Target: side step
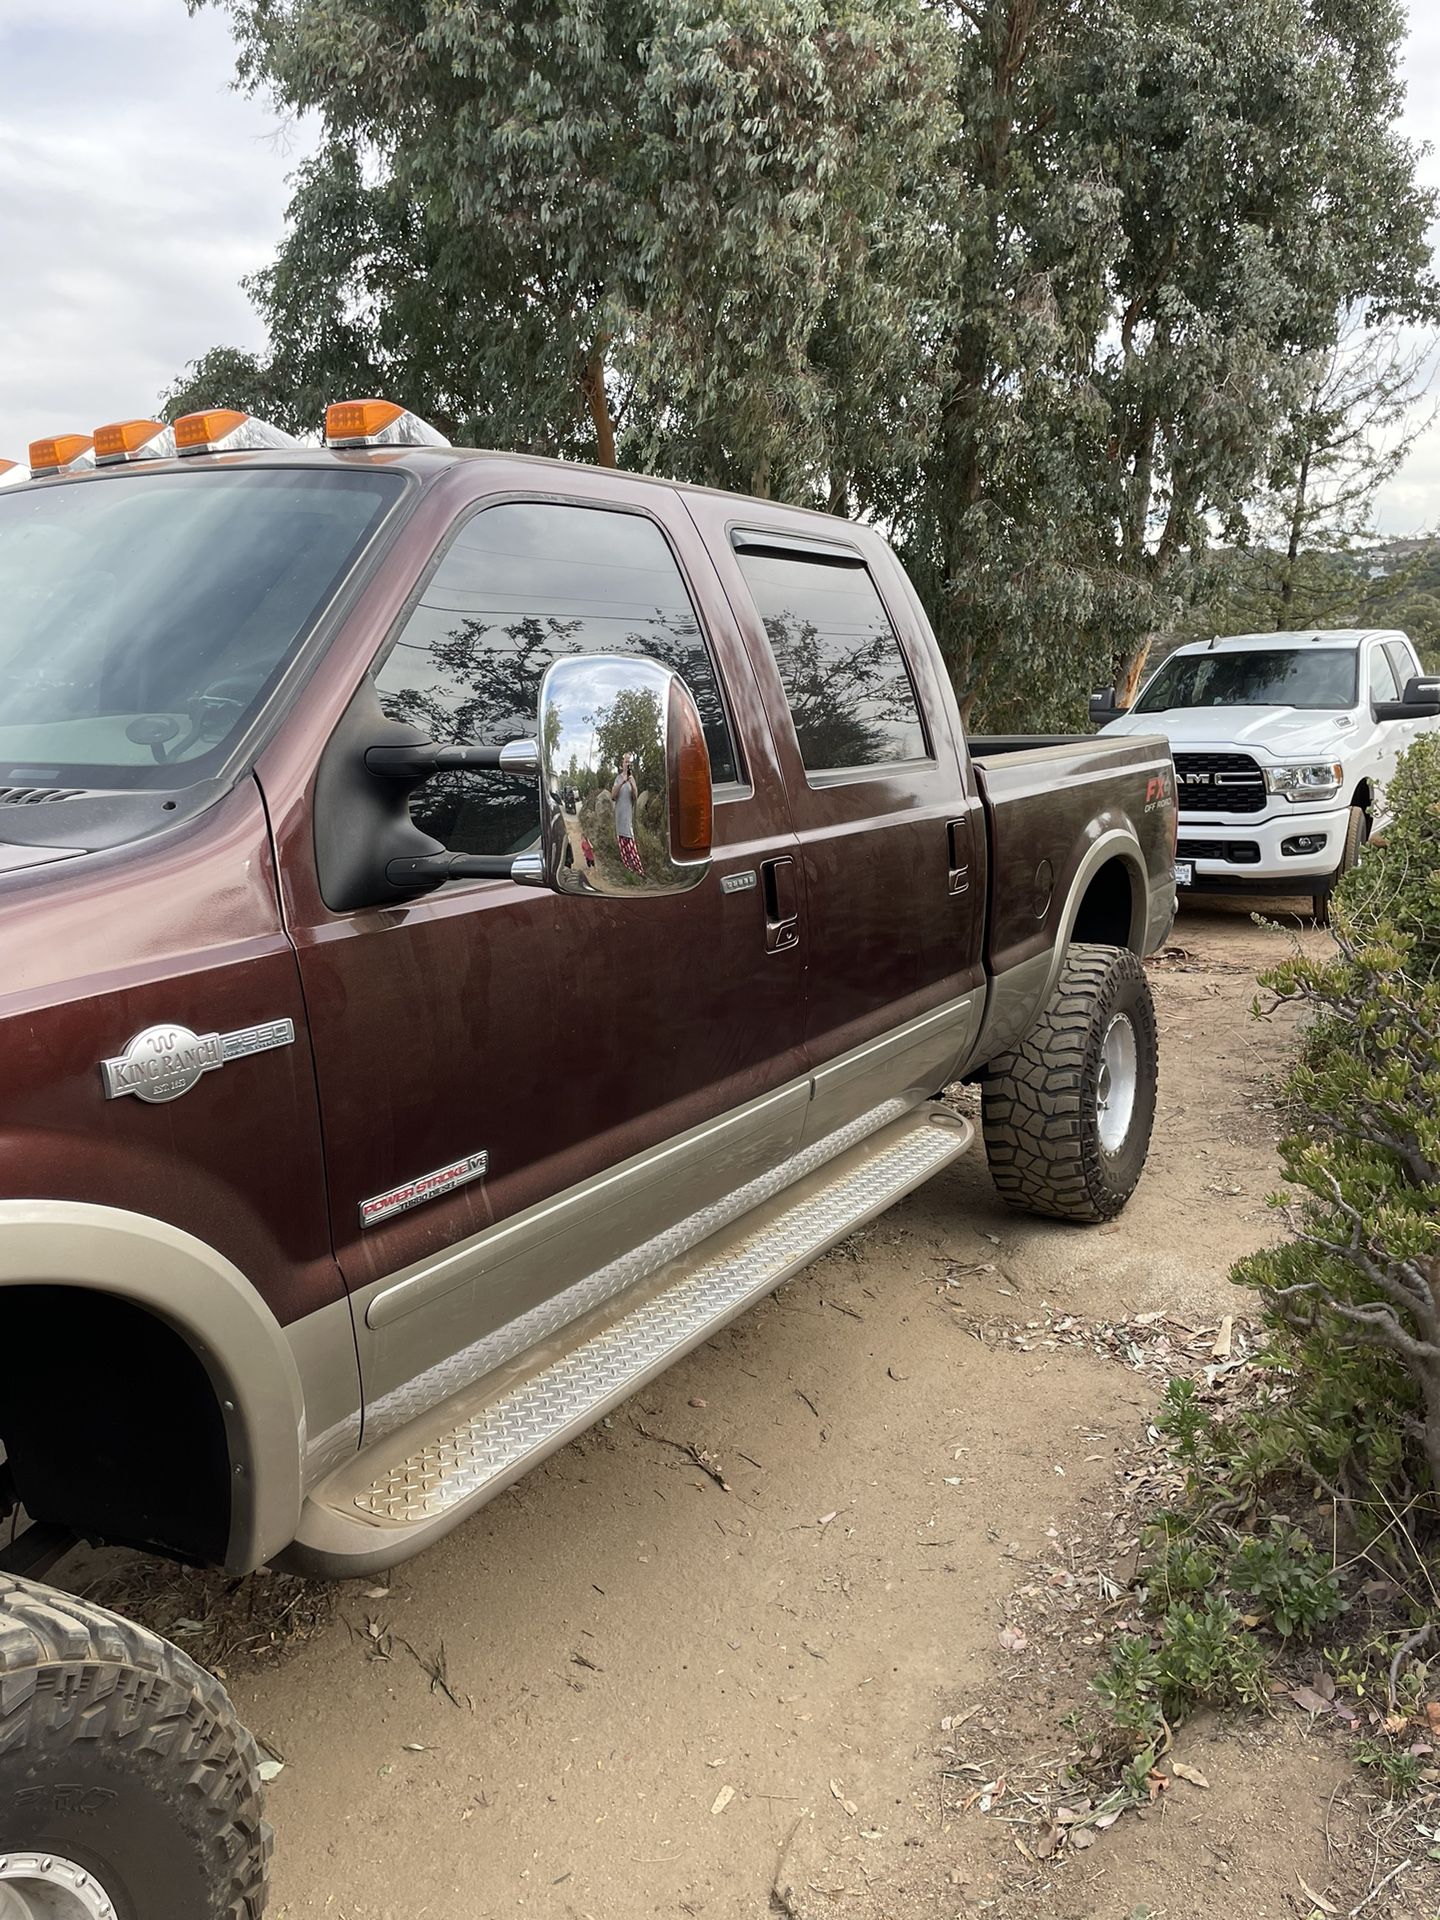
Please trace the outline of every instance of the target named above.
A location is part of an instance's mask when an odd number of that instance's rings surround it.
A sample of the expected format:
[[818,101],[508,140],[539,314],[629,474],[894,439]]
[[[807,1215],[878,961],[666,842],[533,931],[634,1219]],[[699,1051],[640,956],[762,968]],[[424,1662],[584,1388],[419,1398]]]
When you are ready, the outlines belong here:
[[367,1448],[312,1490],[285,1565],[338,1577],[364,1576],[420,1550],[836,1243],[964,1153],[974,1138],[970,1122],[942,1107],[926,1106],[887,1127],[786,1190],[727,1232],[717,1234],[644,1285],[580,1320],[523,1360]]

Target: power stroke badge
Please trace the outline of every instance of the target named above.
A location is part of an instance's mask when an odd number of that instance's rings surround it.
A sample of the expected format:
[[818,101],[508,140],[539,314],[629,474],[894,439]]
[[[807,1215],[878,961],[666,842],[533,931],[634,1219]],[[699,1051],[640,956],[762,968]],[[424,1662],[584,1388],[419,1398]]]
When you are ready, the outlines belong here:
[[149,1027],[131,1039],[122,1055],[99,1063],[104,1094],[108,1100],[131,1094],[148,1103],[163,1103],[178,1098],[195,1086],[204,1074],[248,1055],[294,1044],[294,1025],[286,1018],[222,1034],[215,1032],[199,1036],[186,1027],[171,1024]]

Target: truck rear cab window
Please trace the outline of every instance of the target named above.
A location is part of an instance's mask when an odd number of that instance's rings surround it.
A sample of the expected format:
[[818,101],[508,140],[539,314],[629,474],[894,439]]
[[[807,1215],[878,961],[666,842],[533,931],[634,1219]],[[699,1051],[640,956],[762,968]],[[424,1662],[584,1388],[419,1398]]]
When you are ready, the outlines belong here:
[[731,536],[743,574],[767,634],[790,709],[804,768],[811,773],[829,773],[925,758],[929,752],[907,663],[878,591],[863,559],[836,547],[739,532]]
[[[549,502],[516,501],[484,508],[460,527],[375,675],[380,701],[390,718],[421,726],[434,740],[489,745],[535,735],[540,683],[556,656],[602,652],[650,656],[679,671],[697,701],[717,786],[738,780],[739,770],[719,681],[678,563],[658,525],[642,514]],[[474,773],[434,778],[411,799],[416,824],[455,851],[476,854],[516,853],[533,844],[538,832],[534,785],[498,774]]]

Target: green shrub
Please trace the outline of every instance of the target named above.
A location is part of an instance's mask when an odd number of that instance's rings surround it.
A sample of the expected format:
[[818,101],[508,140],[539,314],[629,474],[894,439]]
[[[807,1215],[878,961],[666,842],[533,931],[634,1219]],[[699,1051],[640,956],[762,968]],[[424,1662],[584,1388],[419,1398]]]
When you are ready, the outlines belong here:
[[1336,890],[1333,923],[1337,951],[1321,960],[1296,955],[1261,979],[1277,1004],[1296,1004],[1307,1016],[1297,1060],[1284,1086],[1292,1127],[1280,1150],[1289,1191],[1276,1199],[1290,1225],[1290,1241],[1240,1261],[1233,1278],[1260,1292],[1278,1394],[1231,1426],[1222,1443],[1238,1481],[1257,1489],[1276,1473],[1297,1473],[1335,1502],[1360,1548],[1396,1571],[1433,1570],[1440,1543],[1440,980],[1440,737],[1427,733],[1402,760],[1389,794],[1394,817],[1361,864]]

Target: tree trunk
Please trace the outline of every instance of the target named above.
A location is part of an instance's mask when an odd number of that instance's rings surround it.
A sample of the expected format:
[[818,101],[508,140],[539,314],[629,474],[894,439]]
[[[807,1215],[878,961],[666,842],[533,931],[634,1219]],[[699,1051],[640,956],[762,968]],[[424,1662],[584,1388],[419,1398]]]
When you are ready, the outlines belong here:
[[1311,452],[1308,444],[1299,469],[1290,523],[1286,560],[1282,573],[1280,608],[1276,618],[1277,631],[1284,626],[1294,599],[1295,571],[1305,520]]
[[581,373],[581,385],[596,432],[596,460],[600,466],[613,468],[617,466],[615,430],[605,378],[604,343],[597,345],[583,365]]
[[1132,706],[1137,696],[1154,642],[1154,635],[1145,635],[1124,665],[1116,683],[1116,700],[1120,708],[1127,710]]

